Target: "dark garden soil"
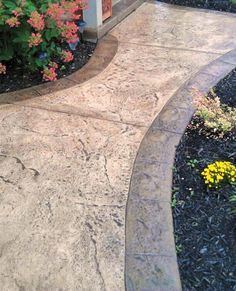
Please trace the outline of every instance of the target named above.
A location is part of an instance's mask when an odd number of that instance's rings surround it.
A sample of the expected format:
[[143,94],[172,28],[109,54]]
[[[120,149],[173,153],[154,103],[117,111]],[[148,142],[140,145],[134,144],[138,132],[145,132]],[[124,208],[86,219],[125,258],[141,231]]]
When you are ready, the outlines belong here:
[[[21,89],[26,88],[44,83],[42,79],[42,72],[34,72],[36,73],[29,72],[29,70],[18,64],[12,62],[7,64],[7,75],[0,75],[0,93],[15,91]],[[74,59],[72,62],[64,64],[57,60],[56,60],[60,67],[64,65],[61,70],[57,69],[58,79],[69,75],[84,66],[92,55],[96,46],[96,44],[89,42],[84,42],[77,46],[76,51],[73,51]]]
[[[204,184],[200,174],[205,166],[217,160],[224,160],[236,163],[236,136],[235,132],[227,135],[223,138],[214,138],[204,130],[200,120],[195,117],[193,117],[177,149],[176,158],[174,169],[173,192],[173,199],[172,201],[176,246],[182,284],[184,291],[195,290],[207,291],[220,290],[236,290],[236,216],[231,213],[232,207],[236,207],[236,205],[229,201],[229,197],[236,194],[236,185],[227,185],[223,186],[218,190],[207,190]],[[234,70],[216,86],[215,91],[222,101],[231,106],[236,106],[236,70]]]
[[236,4],[229,0],[158,0],[158,1],[176,5],[192,7],[206,9],[216,10],[220,11],[236,13]]

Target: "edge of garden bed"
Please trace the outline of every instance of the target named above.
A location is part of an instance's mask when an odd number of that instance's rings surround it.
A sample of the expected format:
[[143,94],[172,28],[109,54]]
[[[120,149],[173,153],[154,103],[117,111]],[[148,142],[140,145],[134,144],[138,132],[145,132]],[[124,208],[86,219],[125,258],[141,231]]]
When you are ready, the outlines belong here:
[[65,77],[53,82],[45,83],[28,88],[15,91],[7,93],[0,93],[0,104],[10,104],[14,102],[20,101],[37,97],[52,93],[69,88],[73,86],[81,84],[85,82],[94,77],[103,71],[109,64],[117,52],[118,46],[118,40],[113,35],[107,35],[100,40],[99,40],[93,54],[89,60],[82,68],[71,74]]
[[[160,1],[156,0],[154,0],[154,1],[159,3],[163,5],[164,6],[169,6],[173,7],[173,5],[175,9],[182,10],[192,11],[197,10],[199,12],[205,13],[210,14],[208,13],[214,14],[218,14],[232,17],[236,17],[236,13],[231,12],[227,11],[216,10],[214,9],[205,8],[197,7],[182,5],[174,4]],[[146,0],[146,2],[148,2],[153,3],[153,0]]]
[[126,211],[126,236],[125,277],[126,291],[143,290],[153,291],[162,290],[182,290],[179,273],[175,245],[172,212],[171,206],[172,192],[172,172],[174,161],[176,148],[180,142],[181,138],[195,111],[192,105],[192,95],[193,89],[197,90],[205,94],[236,67],[236,49],[235,49],[218,58],[203,68],[179,88],[155,119],[142,141],[135,160],[131,179]]

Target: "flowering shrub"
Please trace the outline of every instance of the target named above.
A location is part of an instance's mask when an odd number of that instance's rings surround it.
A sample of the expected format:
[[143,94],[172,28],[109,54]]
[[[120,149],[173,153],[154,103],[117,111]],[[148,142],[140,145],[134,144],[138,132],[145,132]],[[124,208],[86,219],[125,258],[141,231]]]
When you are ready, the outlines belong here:
[[209,165],[203,170],[201,174],[203,177],[205,184],[210,188],[215,187],[213,188],[218,188],[220,184],[224,182],[229,183],[234,183],[236,180],[236,166],[234,166],[231,162],[223,161],[218,161]]
[[73,59],[74,58],[72,53],[69,51],[64,51],[66,50],[62,51],[62,57],[64,62],[71,62]]
[[6,74],[6,66],[0,63],[0,74]]
[[236,109],[228,106],[221,103],[219,98],[212,90],[211,93],[212,98],[203,95],[199,92],[196,91],[194,95],[194,104],[197,109],[196,114],[198,116],[204,121],[204,124],[207,128],[216,132],[224,134],[233,130],[236,130]]
[[73,54],[69,51],[64,51],[60,48],[63,42],[68,44],[78,42],[79,38],[78,34],[79,28],[76,23],[80,17],[82,10],[86,8],[86,0],[8,0],[0,1],[0,29],[1,33],[0,38],[0,75],[7,73],[7,63],[13,59],[26,66],[31,70],[38,70],[43,71],[43,80],[56,80],[56,67],[52,67],[48,64],[59,57],[65,62],[69,62],[73,60]]
[[43,80],[48,81],[55,81],[57,79],[56,68],[50,67],[46,67],[45,69],[44,67],[43,74]]

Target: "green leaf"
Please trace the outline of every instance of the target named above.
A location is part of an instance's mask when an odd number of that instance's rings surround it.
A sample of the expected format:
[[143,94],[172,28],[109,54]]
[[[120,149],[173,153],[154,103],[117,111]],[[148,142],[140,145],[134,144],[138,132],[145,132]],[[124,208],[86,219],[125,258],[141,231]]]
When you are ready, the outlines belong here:
[[48,61],[46,60],[41,60],[37,58],[35,60],[35,65],[36,63],[37,67],[42,68],[46,65],[47,65]]
[[45,13],[47,11],[48,5],[49,4],[42,4],[40,9],[41,13]]
[[47,31],[46,29],[45,36],[45,37],[48,42],[51,41],[52,38],[54,38],[58,37],[59,34],[57,30],[53,29],[54,30],[49,29]]
[[0,60],[1,61],[7,61],[13,58],[14,54],[14,51],[12,47],[9,47],[5,49],[1,49]]
[[13,1],[5,0],[4,2],[4,6],[11,10],[14,10],[17,6]]
[[24,10],[27,15],[29,16],[33,11],[37,10],[36,6],[33,4],[35,3],[33,3],[29,0],[27,0],[26,3],[25,7],[24,5]]
[[13,37],[13,42],[16,43],[28,42],[30,36],[30,32],[28,30],[24,29],[25,30],[21,29],[19,30],[18,31],[17,35],[14,39]]

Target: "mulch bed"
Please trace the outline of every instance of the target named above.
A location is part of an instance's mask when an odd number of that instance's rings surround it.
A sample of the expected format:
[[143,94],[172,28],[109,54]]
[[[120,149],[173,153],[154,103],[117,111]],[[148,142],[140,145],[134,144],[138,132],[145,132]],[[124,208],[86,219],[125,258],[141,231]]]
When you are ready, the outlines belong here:
[[220,11],[236,13],[236,3],[232,3],[232,1],[228,0],[158,0],[158,1],[176,5],[192,7],[206,9],[216,10]]
[[[41,72],[34,72],[36,73],[29,72],[29,70],[18,64],[12,62],[7,64],[7,75],[0,75],[0,93],[15,91],[21,89],[37,85],[44,83]],[[96,46],[96,44],[89,42],[85,42],[78,45],[75,51],[72,52],[74,56],[74,61],[66,64],[62,64],[60,60],[56,60],[59,65],[64,65],[64,70],[57,70],[58,75],[58,79],[69,75],[84,66],[92,55]],[[64,49],[68,49],[68,47]]]
[[[232,207],[236,207],[232,202],[229,202],[229,197],[236,194],[236,185],[229,185],[223,186],[218,190],[207,190],[204,184],[200,174],[205,166],[217,160],[227,160],[236,163],[236,136],[235,132],[227,135],[224,138],[214,137],[201,126],[201,121],[193,117],[177,149],[174,169],[173,186],[173,213],[177,254],[183,290],[202,290],[206,291],[219,290],[236,290],[236,216],[232,214]],[[222,102],[234,107],[236,106],[236,70],[233,70],[226,78],[219,82],[215,89]]]

